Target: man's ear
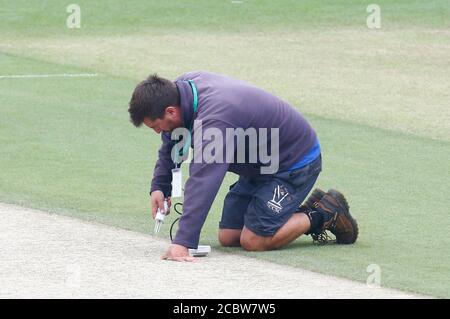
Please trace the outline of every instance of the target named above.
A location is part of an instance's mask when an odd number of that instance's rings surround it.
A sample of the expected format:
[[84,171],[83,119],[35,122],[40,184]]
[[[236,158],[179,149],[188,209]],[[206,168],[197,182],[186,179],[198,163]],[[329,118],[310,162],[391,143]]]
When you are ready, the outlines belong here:
[[173,115],[175,113],[174,106],[168,106],[167,108],[166,106],[165,113]]
[[175,106],[169,106],[165,109],[165,113],[172,116],[177,115],[178,115],[179,111],[179,107]]

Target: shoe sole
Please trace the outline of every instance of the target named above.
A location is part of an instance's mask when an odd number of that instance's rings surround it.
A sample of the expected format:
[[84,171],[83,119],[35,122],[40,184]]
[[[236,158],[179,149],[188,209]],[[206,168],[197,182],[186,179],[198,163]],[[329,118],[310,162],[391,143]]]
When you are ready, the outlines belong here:
[[345,217],[349,219],[355,232],[354,239],[350,242],[342,242],[336,241],[337,244],[353,244],[357,239],[359,232],[357,221],[350,215],[348,202],[347,201],[344,195],[338,191],[334,189],[329,189],[328,194],[334,197],[338,202],[341,206],[346,208],[343,213]]
[[348,203],[345,197],[342,193],[335,189],[329,189],[327,193],[331,195],[335,195],[333,196],[338,199],[339,203],[344,207],[345,207],[348,212],[350,208]]

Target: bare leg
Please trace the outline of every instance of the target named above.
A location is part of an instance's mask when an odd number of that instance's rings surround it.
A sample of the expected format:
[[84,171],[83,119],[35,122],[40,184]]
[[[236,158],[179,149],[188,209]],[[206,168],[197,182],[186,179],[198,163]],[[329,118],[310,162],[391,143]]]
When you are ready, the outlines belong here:
[[285,246],[306,232],[310,229],[310,221],[307,215],[302,213],[294,213],[291,217],[273,236],[267,237],[259,236],[244,226],[240,238],[240,244],[245,250],[254,251],[261,251],[277,249]]
[[239,247],[240,245],[240,239],[242,230],[240,229],[219,229],[219,241],[222,246],[227,247]]

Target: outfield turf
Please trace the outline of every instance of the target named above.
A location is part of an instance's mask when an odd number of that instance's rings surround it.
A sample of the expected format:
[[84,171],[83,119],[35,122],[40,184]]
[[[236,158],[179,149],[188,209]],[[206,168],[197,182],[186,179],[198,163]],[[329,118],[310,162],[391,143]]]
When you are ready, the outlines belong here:
[[[0,200],[69,215],[148,233],[154,225],[149,217],[147,192],[160,138],[147,129],[136,130],[128,121],[127,104],[135,84],[150,72],[171,78],[186,71],[201,69],[224,73],[250,81],[275,93],[298,107],[317,129],[323,148],[324,170],[317,184],[323,188],[336,187],[348,195],[351,208],[360,225],[360,237],[356,245],[318,247],[306,236],[283,250],[263,253],[247,253],[237,249],[222,250],[363,281],[367,278],[366,266],[377,263],[382,271],[381,285],[443,297],[450,297],[450,239],[445,232],[450,229],[448,188],[450,167],[450,56],[449,1],[396,1],[377,1],[382,10],[382,30],[370,30],[365,26],[367,2],[353,1],[248,1],[235,5],[228,1],[135,1],[125,6],[117,1],[78,1],[82,11],[82,29],[74,30],[65,29],[65,5],[56,0],[33,3],[22,1],[0,1],[0,74],[100,73],[97,77],[84,78],[0,79]],[[217,250],[217,226],[226,189],[237,177],[229,174],[204,226],[201,243],[212,243]],[[160,236],[167,236],[168,224]]]

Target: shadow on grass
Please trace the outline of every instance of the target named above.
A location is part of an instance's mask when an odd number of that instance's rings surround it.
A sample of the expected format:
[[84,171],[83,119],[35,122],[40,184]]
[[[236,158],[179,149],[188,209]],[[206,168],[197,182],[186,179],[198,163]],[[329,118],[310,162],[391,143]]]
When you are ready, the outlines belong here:
[[255,255],[277,253],[282,252],[293,252],[310,251],[318,249],[329,249],[338,245],[334,244],[322,245],[315,243],[313,243],[311,239],[304,239],[295,241],[287,246],[277,250],[258,252],[252,252],[246,251],[240,247],[223,247],[218,244],[212,245],[212,248],[216,249],[219,251],[227,253],[238,253],[245,254],[250,256]]
[[295,241],[287,246],[277,250],[254,252],[246,251],[240,247],[223,247],[218,244],[212,245],[213,250],[219,251],[225,253],[235,254],[248,257],[257,258],[273,261],[279,258],[284,259],[289,256],[295,256],[301,260],[302,258],[309,259],[320,251],[321,254],[329,252],[331,257],[338,251],[349,256],[352,252],[356,253],[362,249],[366,249],[371,247],[366,243],[360,242],[350,245],[340,245],[333,243],[323,245],[323,244],[314,243],[311,238],[307,237]]

